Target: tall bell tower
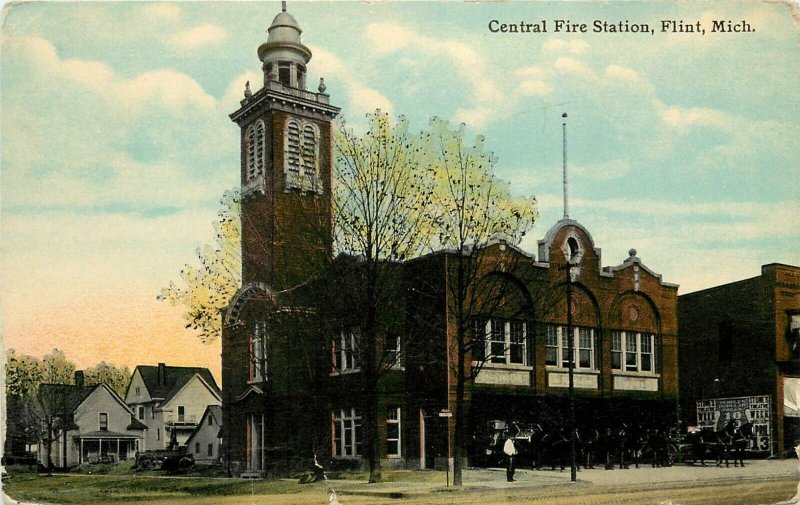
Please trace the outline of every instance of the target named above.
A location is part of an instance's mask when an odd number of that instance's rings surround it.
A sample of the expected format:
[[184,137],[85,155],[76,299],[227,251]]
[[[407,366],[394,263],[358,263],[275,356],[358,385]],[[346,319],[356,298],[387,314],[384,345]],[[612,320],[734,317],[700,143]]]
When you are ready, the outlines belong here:
[[332,122],[341,109],[331,105],[322,78],[316,92],[306,90],[307,65],[313,54],[301,41],[302,29],[283,3],[282,11],[274,19],[268,29],[268,40],[259,46],[257,53],[263,70],[263,88],[253,92],[247,82],[241,107],[229,116],[241,128],[242,262],[243,286],[253,283],[265,283],[276,291],[290,289],[315,276],[332,254],[332,191],[333,135]]

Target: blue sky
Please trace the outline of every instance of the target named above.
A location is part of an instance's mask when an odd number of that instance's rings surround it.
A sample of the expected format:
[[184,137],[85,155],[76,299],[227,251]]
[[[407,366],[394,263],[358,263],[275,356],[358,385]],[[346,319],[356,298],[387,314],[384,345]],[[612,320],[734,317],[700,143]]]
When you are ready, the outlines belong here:
[[[497,170],[519,196],[534,194],[539,200],[540,221],[523,247],[535,252],[535,243],[561,215],[561,111],[569,112],[570,216],[590,229],[607,265],[620,264],[632,246],[649,267],[681,287],[681,293],[757,275],[762,264],[773,262],[800,264],[798,185],[800,122],[800,15],[797,4],[724,1],[699,3],[655,2],[509,2],[505,3],[419,2],[288,2],[314,55],[308,67],[313,88],[321,75],[346,121],[357,126],[375,107],[408,117],[415,128],[424,129],[430,116],[440,116],[484,135],[499,160]],[[91,364],[97,352],[121,363],[149,362],[156,348],[168,362],[204,360],[218,370],[218,347],[201,346],[183,328],[176,311],[155,301],[155,296],[193,256],[194,248],[211,241],[211,226],[222,192],[238,185],[238,132],[226,115],[236,109],[245,81],[262,82],[256,51],[280,6],[280,2],[170,3],[33,2],[6,7],[2,32],[0,170],[3,332],[6,346],[39,354],[59,345]],[[590,25],[595,20],[651,24],[656,34],[552,33],[557,18]],[[536,34],[493,34],[486,28],[492,19],[507,23],[547,21],[551,32]],[[706,35],[658,33],[661,20],[700,21]],[[709,33],[713,20],[748,21],[753,33]],[[179,344],[166,349],[158,344],[166,338]]]

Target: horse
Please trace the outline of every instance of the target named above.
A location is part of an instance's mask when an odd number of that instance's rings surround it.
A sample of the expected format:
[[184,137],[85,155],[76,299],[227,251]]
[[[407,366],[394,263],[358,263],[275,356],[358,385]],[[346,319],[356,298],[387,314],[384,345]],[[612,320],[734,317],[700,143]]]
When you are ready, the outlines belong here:
[[739,464],[744,467],[743,455],[753,434],[753,424],[749,422],[739,426],[739,420],[730,420],[719,433],[720,438],[723,442],[724,448],[725,465],[728,467],[731,453],[733,454],[734,468]]

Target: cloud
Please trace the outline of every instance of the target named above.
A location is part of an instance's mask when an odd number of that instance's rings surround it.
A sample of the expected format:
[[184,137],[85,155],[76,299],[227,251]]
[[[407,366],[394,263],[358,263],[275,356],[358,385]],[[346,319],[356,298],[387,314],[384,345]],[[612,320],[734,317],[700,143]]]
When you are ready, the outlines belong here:
[[662,122],[670,127],[682,130],[686,130],[692,127],[713,127],[725,130],[729,129],[731,122],[731,117],[726,113],[709,108],[700,107],[690,108],[685,108],[677,106],[662,106],[660,114]]
[[[215,169],[219,159],[226,159],[236,147],[234,127],[220,134],[227,121],[216,100],[188,75],[171,69],[151,70],[128,76],[118,75],[111,66],[101,62],[74,58],[61,60],[51,42],[39,37],[18,37],[5,47],[4,62],[17,77],[3,89],[4,121],[16,127],[2,129],[3,161],[2,185],[15,191],[3,191],[4,212],[30,212],[35,210],[80,209],[90,212],[143,212],[151,208],[161,211],[179,206],[197,208],[213,203],[228,180],[235,180],[235,167],[229,174]],[[41,191],[41,188],[59,188],[55,191]],[[42,135],[48,132],[60,132],[53,135]]]
[[377,55],[382,56],[402,50],[406,52],[404,57],[411,58],[407,51],[412,50],[427,58],[437,58],[437,65],[449,64],[453,66],[462,83],[466,83],[471,90],[474,107],[461,108],[457,112],[458,120],[469,120],[471,126],[481,128],[503,113],[502,104],[507,101],[507,94],[503,92],[493,76],[488,63],[471,45],[458,40],[432,37],[398,24],[381,22],[368,24],[363,33],[369,46]]
[[631,168],[628,160],[613,160],[609,161],[590,164],[581,164],[570,167],[570,170],[573,174],[581,179],[610,180],[618,178],[623,176],[629,172]]
[[570,74],[585,79],[596,79],[596,75],[594,73],[586,64],[579,60],[571,57],[561,57],[555,61],[553,66],[555,70],[566,74]]
[[361,80],[357,73],[352,70],[345,62],[331,52],[321,47],[311,47],[312,51],[315,55],[314,66],[316,72],[326,78],[334,79],[343,84],[348,95],[350,105],[347,109],[357,115],[362,115],[378,109],[391,114],[394,108],[392,102],[385,96]]
[[569,41],[565,41],[561,39],[549,39],[542,44],[542,50],[549,52],[569,52],[575,54],[580,54],[584,52],[589,48],[589,44],[580,39],[577,39]]
[[371,49],[380,54],[384,54],[400,50],[410,46],[415,35],[412,31],[402,26],[396,24],[382,23],[372,23],[367,25],[364,31],[364,35],[372,44]]
[[168,21],[175,21],[181,16],[181,8],[177,5],[173,3],[154,3],[145,5],[142,9],[145,18],[150,19],[158,19]]
[[56,83],[64,79],[109,101],[124,105],[128,112],[135,114],[153,102],[174,112],[179,112],[196,107],[209,110],[215,106],[216,100],[204,91],[202,87],[189,76],[170,69],[145,72],[131,78],[118,76],[110,66],[102,62],[77,59],[60,59],[52,43],[42,37],[14,37],[8,45],[8,51],[23,51],[8,58],[24,58],[34,74],[45,74]]
[[209,24],[204,24],[178,33],[171,38],[171,43],[178,48],[182,50],[188,50],[197,48],[203,46],[220,42],[226,39],[228,35],[226,30],[218,26]]

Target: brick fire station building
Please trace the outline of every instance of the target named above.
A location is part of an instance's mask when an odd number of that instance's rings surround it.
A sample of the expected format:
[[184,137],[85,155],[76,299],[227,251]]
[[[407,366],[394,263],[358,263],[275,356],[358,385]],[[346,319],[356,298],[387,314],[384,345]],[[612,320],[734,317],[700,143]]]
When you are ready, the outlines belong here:
[[[321,460],[358,464],[363,451],[362,398],[358,385],[359,358],[353,344],[358,328],[329,328],[318,318],[328,268],[348,259],[332,259],[332,122],[340,111],[330,101],[321,81],[316,92],[306,90],[306,68],[312,52],[301,41],[299,23],[284,10],[272,20],[268,40],[257,49],[265,80],[256,92],[247,87],[240,107],[230,118],[241,128],[241,164],[243,285],[223,314],[222,348],[224,456],[233,475],[265,475],[276,462],[309,461],[315,453]],[[465,365],[483,364],[466,394],[474,430],[495,419],[560,423],[565,415],[569,338],[575,346],[575,387],[580,418],[609,424],[630,420],[674,422],[678,390],[677,285],[666,283],[640,259],[634,249],[615,266],[603,266],[600,252],[588,230],[566,215],[552,226],[533,255],[501,240],[485,245],[485,274],[501,276],[507,287],[497,311],[475,318],[473,332],[486,343]],[[455,387],[450,346],[455,330],[446,313],[452,301],[446,287],[456,252],[437,252],[397,265],[404,283],[397,295],[404,310],[395,318],[399,330],[385,349],[396,353],[397,360],[378,386],[380,453],[385,465],[425,468],[446,456],[454,421],[438,413],[452,409]],[[572,327],[567,333],[566,271],[570,276]],[[346,313],[347,299],[337,301]]]

